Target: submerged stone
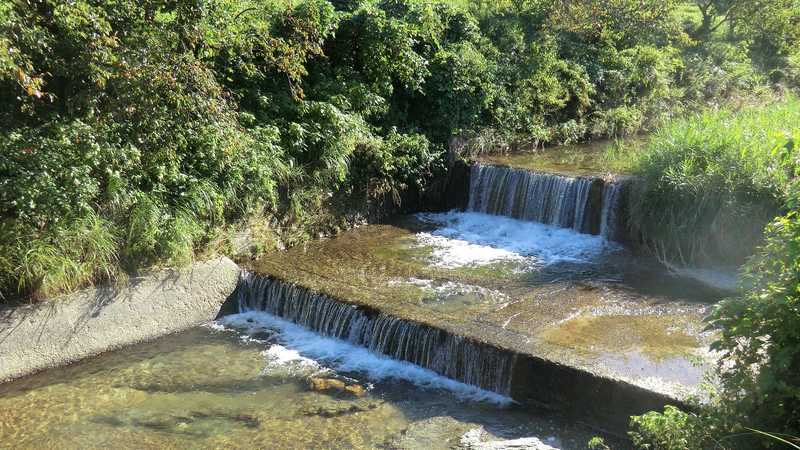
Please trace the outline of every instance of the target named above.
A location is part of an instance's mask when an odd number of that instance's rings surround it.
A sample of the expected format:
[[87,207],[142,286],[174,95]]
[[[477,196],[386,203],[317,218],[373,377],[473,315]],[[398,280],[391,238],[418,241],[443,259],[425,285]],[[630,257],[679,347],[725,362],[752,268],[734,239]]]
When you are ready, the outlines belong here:
[[346,393],[358,397],[366,396],[366,390],[361,385],[355,384],[348,384],[341,380],[330,378],[321,378],[313,377],[309,379],[310,386],[312,390],[323,392],[330,391],[341,393]]
[[327,391],[329,390],[344,391],[346,385],[343,381],[335,379],[321,378],[312,378],[309,380],[312,389],[318,391]]
[[472,429],[479,428],[478,424],[459,421],[451,417],[443,416],[429,418],[412,423],[406,430],[387,444],[389,449],[416,450],[449,450],[460,444],[462,435]]
[[[464,400],[459,394],[446,388],[430,389],[431,378],[421,379],[418,384],[396,381],[397,370],[405,365],[353,348],[337,354],[334,360],[321,360],[312,367],[300,366],[289,357],[301,347],[286,348],[292,340],[286,332],[279,332],[278,343],[256,341],[218,322],[212,326],[198,328],[117,351],[58,370],[47,371],[0,386],[0,447],[10,446],[16,450],[51,448],[223,448],[230,449],[277,448],[281,449],[338,448],[383,448],[403,431],[431,416],[453,417],[455,422],[470,424],[469,428],[500,426],[522,436],[555,434],[572,449],[581,449],[595,431],[542,415],[527,414],[491,403]],[[371,383],[376,395],[360,398],[349,395],[335,396],[307,389],[309,376],[340,379],[351,385]],[[367,356],[369,366],[386,365],[386,376],[367,376],[359,371],[339,372],[335,362]],[[174,389],[146,392],[134,387],[141,383],[170,385],[228,385],[227,389],[204,390]],[[438,436],[410,432],[400,448],[436,449],[453,446],[429,446]],[[446,434],[453,445],[465,430]],[[316,340],[329,342],[333,340],[316,335]],[[363,355],[348,355],[352,350]],[[317,348],[327,347],[317,342]]]

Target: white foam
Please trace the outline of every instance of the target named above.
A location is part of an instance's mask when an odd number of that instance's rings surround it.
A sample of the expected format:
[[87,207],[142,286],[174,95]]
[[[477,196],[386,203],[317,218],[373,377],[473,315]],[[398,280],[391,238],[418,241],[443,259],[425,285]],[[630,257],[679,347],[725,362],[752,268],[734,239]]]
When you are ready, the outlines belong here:
[[619,250],[620,246],[605,239],[603,237],[579,233],[571,229],[474,212],[453,212],[444,213],[427,213],[417,215],[421,220],[432,222],[441,226],[433,232],[417,233],[418,244],[433,247],[433,264],[440,267],[451,268],[473,265],[482,265],[505,261],[523,263],[533,266],[548,265],[561,262],[590,262],[607,252]]
[[249,333],[270,329],[279,333],[276,337],[280,344],[279,348],[270,360],[270,364],[275,364],[281,360],[295,365],[299,359],[320,361],[339,371],[364,373],[369,379],[376,381],[393,379],[407,381],[424,388],[441,389],[450,391],[463,400],[482,401],[500,405],[507,405],[513,402],[510,398],[441,376],[432,371],[407,362],[394,360],[388,357],[374,353],[365,348],[353,345],[344,341],[323,336],[307,330],[295,324],[263,312],[252,311],[223,317],[217,323],[226,326],[244,330]]
[[273,366],[294,365],[315,369],[319,369],[320,365],[315,361],[309,358],[302,356],[298,351],[287,348],[279,344],[272,344],[267,350],[263,352],[264,356],[268,358],[269,365]]
[[[505,440],[494,438],[481,427],[469,430],[460,437],[460,447],[469,450],[504,450],[519,449],[542,450],[559,450],[559,449],[545,443],[537,437],[527,437],[509,440]],[[554,437],[548,437],[545,440],[553,444],[558,444],[558,440]]]
[[402,278],[390,280],[388,284],[394,286],[406,284],[410,284],[421,289],[437,298],[442,299],[454,296],[467,295],[476,295],[485,298],[491,298],[500,301],[505,301],[508,299],[507,295],[501,292],[480,286],[453,281],[448,280],[444,281],[439,280],[423,279],[412,277],[405,279]]
[[500,261],[527,262],[525,257],[508,250],[495,248],[486,245],[474,244],[465,240],[438,235],[442,230],[438,230],[433,233],[420,233],[416,235],[419,244],[433,247],[433,264],[440,267],[451,268],[473,265],[484,265]]

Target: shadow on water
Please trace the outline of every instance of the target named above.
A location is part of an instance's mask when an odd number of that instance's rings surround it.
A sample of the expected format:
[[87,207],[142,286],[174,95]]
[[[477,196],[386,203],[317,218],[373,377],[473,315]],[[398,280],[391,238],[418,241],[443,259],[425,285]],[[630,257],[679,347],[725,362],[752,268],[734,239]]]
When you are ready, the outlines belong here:
[[231,428],[238,427],[257,429],[261,423],[258,418],[245,414],[230,414],[222,412],[210,413],[203,411],[192,411],[185,415],[167,415],[159,417],[139,418],[133,418],[126,420],[116,416],[96,416],[89,419],[93,423],[104,425],[114,428],[141,428],[148,431],[183,435],[191,437],[209,437],[223,430],[230,432]]

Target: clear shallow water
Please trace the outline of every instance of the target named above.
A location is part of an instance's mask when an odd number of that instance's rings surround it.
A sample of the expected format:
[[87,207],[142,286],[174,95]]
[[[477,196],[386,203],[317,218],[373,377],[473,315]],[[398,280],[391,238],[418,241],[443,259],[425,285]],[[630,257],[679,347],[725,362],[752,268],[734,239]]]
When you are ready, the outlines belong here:
[[[617,145],[613,141],[599,140],[590,143],[573,145],[557,146],[547,148],[508,154],[494,154],[480,155],[476,159],[481,162],[530,170],[574,176],[605,175],[608,171],[609,165],[614,163],[614,158],[606,153]],[[642,138],[629,138],[622,142],[617,151],[625,152],[634,150],[639,147],[646,141]],[[617,174],[623,174],[628,170],[616,163],[614,169]]]
[[678,397],[696,393],[706,368],[713,364],[715,356],[707,350],[714,333],[705,331],[703,318],[720,293],[695,282],[670,275],[654,261],[635,256],[616,243],[599,236],[579,233],[570,229],[473,212],[452,212],[440,214],[421,214],[401,219],[393,225],[368,226],[300,248],[265,256],[253,266],[255,272],[274,276],[345,301],[364,305],[407,320],[419,322],[515,352],[534,355]]
[[517,408],[505,398],[439,376],[418,367],[379,356],[336,340],[324,338],[262,312],[230,316],[209,327],[203,327],[109,354],[66,368],[56,369],[0,386],[0,449],[55,448],[268,448],[272,449],[351,448],[450,448],[465,431],[482,426],[492,435],[506,439],[533,435],[561,448],[582,448],[594,433],[579,426]]

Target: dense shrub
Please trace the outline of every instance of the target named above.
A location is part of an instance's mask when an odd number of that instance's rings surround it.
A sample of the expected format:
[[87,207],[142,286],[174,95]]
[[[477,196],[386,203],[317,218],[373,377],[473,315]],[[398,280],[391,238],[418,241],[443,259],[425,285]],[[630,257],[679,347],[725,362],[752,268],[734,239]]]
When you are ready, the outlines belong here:
[[720,368],[725,398],[740,425],[755,429],[800,438],[800,322],[800,217],[797,190],[800,186],[795,181],[793,201],[787,206],[793,210],[774,221],[766,228],[764,244],[747,268],[748,282],[754,286],[745,296],[722,303],[713,316],[713,323],[722,330],[722,338],[714,347],[722,351],[726,366]]
[[363,193],[370,197],[379,198],[384,195],[391,195],[395,202],[400,205],[402,192],[412,189],[418,192],[423,190],[425,180],[431,177],[438,168],[437,155],[427,138],[423,135],[411,135],[401,134],[392,129],[384,139],[360,144],[353,154],[353,167],[351,171],[352,186],[363,187]]
[[[686,19],[673,14],[679,2],[618,0],[467,2],[414,0],[277,2],[269,0],[114,1],[0,0],[0,209],[0,259],[2,293],[48,295],[118,273],[160,263],[179,263],[224,237],[219,234],[258,215],[281,232],[301,235],[341,214],[339,196],[373,202],[391,196],[397,201],[405,190],[422,190],[441,166],[442,153],[455,137],[480,136],[482,148],[532,146],[635,133],[661,122],[672,114],[747,91],[768,80],[790,83],[797,78],[796,29],[790,0],[753,12],[759,24],[723,9],[738,2],[717,2],[706,12],[712,23],[736,19],[726,34],[703,28],[706,16]],[[83,230],[96,238],[80,246],[64,244]],[[756,58],[764,51],[775,57]]]
[[737,265],[752,253],[760,238],[763,227],[781,210],[798,167],[797,152],[793,146],[792,131],[800,121],[800,102],[794,97],[770,105],[746,107],[740,110],[722,109],[675,120],[654,134],[641,152],[637,153],[633,171],[643,180],[636,185],[630,212],[632,221],[647,245],[664,260],[686,265],[719,262]]

